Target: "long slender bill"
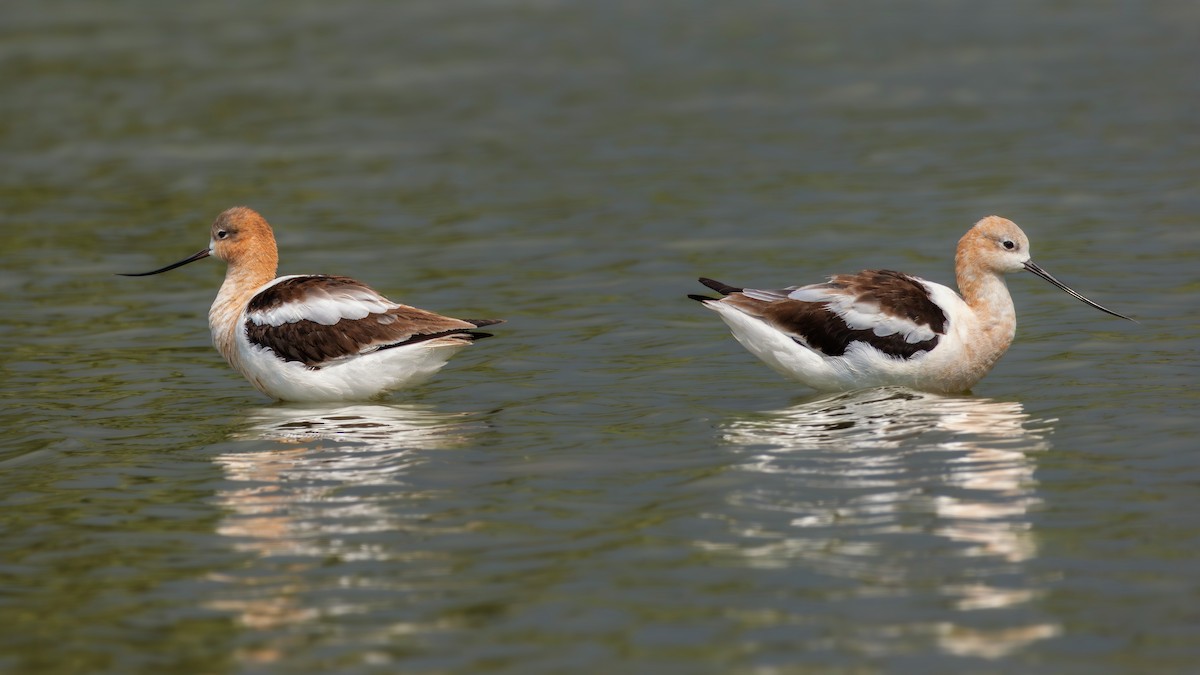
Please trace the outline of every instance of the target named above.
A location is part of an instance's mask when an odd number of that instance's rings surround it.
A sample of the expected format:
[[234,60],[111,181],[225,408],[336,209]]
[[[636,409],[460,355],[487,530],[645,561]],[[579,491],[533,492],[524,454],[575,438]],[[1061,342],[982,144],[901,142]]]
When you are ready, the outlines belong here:
[[210,256],[210,251],[206,248],[185,259],[156,270],[142,273],[118,273],[119,275],[132,277],[153,275],[165,272],[204,258]]
[[1089,299],[1059,281],[1031,260],[1024,262],[1024,268],[1028,271],[1038,276],[1077,299],[1087,304],[1108,314],[1137,323],[1136,320],[1108,309]]

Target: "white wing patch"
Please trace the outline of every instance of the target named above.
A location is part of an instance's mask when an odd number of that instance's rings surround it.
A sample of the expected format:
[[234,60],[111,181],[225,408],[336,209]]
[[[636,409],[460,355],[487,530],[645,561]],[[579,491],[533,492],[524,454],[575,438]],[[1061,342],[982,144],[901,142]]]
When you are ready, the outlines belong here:
[[768,302],[774,302],[790,298],[791,297],[782,291],[775,291],[755,289],[744,289],[740,292],[747,297],[758,300]]
[[792,291],[785,296],[790,299],[806,302],[827,302],[833,299],[837,295],[836,288],[826,284],[815,284],[787,290]]
[[[344,319],[355,320],[362,319],[373,313],[381,314],[401,306],[391,302],[366,286],[330,286],[320,283],[321,277],[313,277],[313,282],[305,286],[303,295],[296,299],[265,310],[251,312],[246,315],[247,320],[259,325],[279,326],[304,320],[331,326]],[[273,284],[296,276],[276,278]],[[269,284],[257,293],[262,293],[270,288]]]
[[830,284],[813,284],[792,289],[785,295],[781,292],[743,291],[746,296],[768,301],[785,299],[822,304],[842,319],[849,328],[856,330],[871,330],[875,336],[883,337],[900,334],[907,344],[915,344],[932,339],[938,335],[929,325],[915,323],[907,317],[886,313],[876,302],[858,302],[857,294]]
[[906,343],[913,344],[930,340],[937,335],[930,326],[916,323],[906,317],[890,314],[883,311],[878,304],[869,302],[859,302],[848,294],[830,297],[826,302],[829,309],[839,315],[852,330],[870,330],[876,335],[882,337],[899,334],[903,337]]

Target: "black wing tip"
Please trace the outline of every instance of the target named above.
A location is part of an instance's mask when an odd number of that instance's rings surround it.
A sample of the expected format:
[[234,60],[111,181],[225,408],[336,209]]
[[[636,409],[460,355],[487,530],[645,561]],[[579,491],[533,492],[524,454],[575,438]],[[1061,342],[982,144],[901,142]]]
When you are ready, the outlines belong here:
[[697,280],[705,286],[723,295],[728,295],[741,292],[743,288],[733,286],[708,278],[701,277]]
[[472,324],[477,327],[481,327],[505,323],[505,320],[501,319],[462,319],[462,320]]
[[714,297],[696,294],[688,294],[687,296],[689,299],[697,301],[702,303],[712,301],[719,301],[720,299]]
[[494,336],[492,333],[482,332],[459,328],[423,334],[414,335],[400,342],[379,346],[379,351],[407,346],[444,338],[456,338],[470,342]]

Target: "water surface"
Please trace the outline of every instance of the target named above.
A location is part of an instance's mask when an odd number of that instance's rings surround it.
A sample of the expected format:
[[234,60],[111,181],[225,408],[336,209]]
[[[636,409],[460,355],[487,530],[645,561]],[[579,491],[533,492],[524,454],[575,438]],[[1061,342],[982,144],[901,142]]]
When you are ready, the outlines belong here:
[[[0,670],[7,672],[641,672],[1184,673],[1200,659],[1195,562],[1200,552],[1196,405],[1200,103],[1200,11],[1192,2],[1020,2],[994,6],[929,0],[898,10],[886,3],[379,2],[177,6],[148,3],[8,3],[0,23],[0,284],[3,441],[0,453]],[[954,242],[976,219],[995,212],[1023,224],[1038,263],[1091,298],[1140,320],[1137,326],[1096,312],[1027,274],[1010,279],[1021,325],[1013,349],[969,397],[937,397],[893,389],[820,396],[782,380],[739,348],[716,317],[685,298],[702,274],[735,284],[788,285],[867,267],[893,267],[949,283]],[[214,260],[144,280],[112,275],[154,268],[200,249],[214,215],[237,203],[256,207],[275,225],[285,272],[352,274],[395,299],[459,316],[507,318],[494,337],[461,354],[427,387],[368,404],[315,406],[270,403],[229,370],[209,345],[204,316],[223,272]]]

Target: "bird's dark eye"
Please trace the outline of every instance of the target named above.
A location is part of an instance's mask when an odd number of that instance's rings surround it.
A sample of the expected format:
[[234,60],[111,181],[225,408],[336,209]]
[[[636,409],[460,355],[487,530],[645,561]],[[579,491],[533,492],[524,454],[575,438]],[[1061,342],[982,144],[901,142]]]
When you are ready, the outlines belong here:
[[218,239],[226,239],[230,234],[225,230],[218,230],[216,234]]
[[1002,244],[1006,250],[1012,250],[1016,248],[1016,244],[1011,240],[1003,240]]

